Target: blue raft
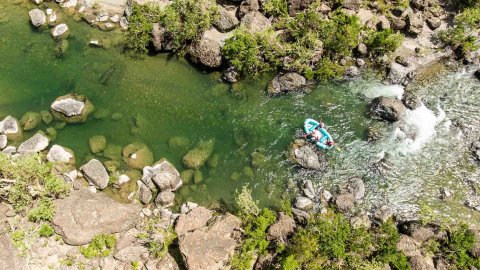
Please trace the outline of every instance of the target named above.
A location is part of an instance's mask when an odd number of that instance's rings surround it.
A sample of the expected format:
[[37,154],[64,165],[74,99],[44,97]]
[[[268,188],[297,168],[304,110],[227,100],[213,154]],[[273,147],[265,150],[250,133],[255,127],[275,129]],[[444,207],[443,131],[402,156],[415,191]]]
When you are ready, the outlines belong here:
[[[313,119],[308,118],[304,122],[304,124],[303,128],[305,133],[312,143],[314,143],[318,148],[323,149],[329,149],[333,148],[333,143],[329,144],[328,141],[333,142],[332,136],[327,132],[325,128],[321,126],[319,122]],[[311,135],[316,130],[318,130],[322,135],[322,136],[318,141],[314,139]]]

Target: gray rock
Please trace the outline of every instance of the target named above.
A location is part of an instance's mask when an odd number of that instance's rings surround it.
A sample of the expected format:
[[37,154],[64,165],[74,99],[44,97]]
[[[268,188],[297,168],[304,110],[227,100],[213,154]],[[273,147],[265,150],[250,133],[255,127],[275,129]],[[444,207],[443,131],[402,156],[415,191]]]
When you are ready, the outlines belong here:
[[313,201],[306,197],[297,197],[294,204],[295,208],[302,210],[308,210],[313,208]]
[[146,263],[146,268],[149,270],[180,270],[180,269],[177,263],[173,257],[168,253],[162,258],[163,259],[151,261],[153,260],[151,260]]
[[[314,2],[314,0],[288,0],[288,10],[290,15],[293,16],[298,13],[304,10],[310,6],[310,4]],[[322,7],[323,7],[322,11],[325,11],[321,13],[325,13],[328,9],[331,10],[330,7],[326,6],[322,1]]]
[[440,27],[442,22],[441,21],[439,18],[433,17],[431,17],[426,20],[428,26],[433,30],[434,30]]
[[34,10],[30,10],[28,14],[29,14],[30,19],[33,26],[38,27],[45,25],[46,21],[46,16],[44,12],[42,10],[38,9],[32,9]]
[[382,30],[390,29],[391,27],[390,23],[387,17],[383,15],[378,17],[377,29]]
[[269,227],[267,232],[268,234],[267,239],[271,241],[272,240],[282,241],[286,239],[288,236],[294,232],[296,226],[293,218],[289,216],[282,212],[280,212],[278,216],[278,218],[277,222],[273,224]]
[[310,216],[307,212],[296,208],[292,208],[292,212],[296,221],[299,223],[306,224],[310,218]]
[[405,91],[402,98],[402,101],[405,106],[410,109],[413,110],[417,108],[421,105],[421,100],[411,91]]
[[132,245],[119,250],[114,254],[114,258],[122,262],[126,263],[130,263],[130,264],[135,261],[143,261],[144,258],[148,258],[149,254],[149,252],[148,248],[142,245],[136,244],[138,245]]
[[2,134],[6,135],[9,140],[16,140],[22,138],[23,134],[22,130],[17,119],[11,116],[6,116],[0,123],[0,134]]
[[144,204],[148,204],[151,200],[153,196],[152,193],[151,189],[147,186],[141,182],[140,181],[139,196],[139,200]]
[[355,66],[351,66],[345,70],[344,75],[345,77],[352,78],[360,76],[360,74],[361,74],[359,69]]
[[401,101],[397,99],[388,97],[378,97],[373,99],[370,105],[370,113],[373,118],[386,120],[392,122],[398,121],[405,113],[406,110],[405,107]]
[[408,15],[407,19],[408,25],[408,31],[413,34],[418,35],[421,33],[422,33],[423,29],[424,19],[423,21],[422,13],[418,12],[419,13],[410,12]]
[[252,12],[258,12],[260,7],[259,2],[258,0],[245,0],[241,2],[241,3],[238,10],[238,13],[240,17],[244,17],[245,15],[246,14]]
[[421,253],[420,249],[420,243],[419,243],[415,240],[412,238],[406,235],[401,234],[399,240],[396,245],[398,250],[404,253],[406,256],[411,257],[422,254]]
[[359,67],[364,67],[366,63],[364,62],[366,61],[360,58],[359,57],[356,61],[356,65]]
[[59,145],[53,145],[50,149],[47,155],[47,159],[49,162],[58,163],[75,164],[75,158],[72,150],[61,146]]
[[352,178],[350,179],[349,179],[347,188],[348,192],[352,194],[354,196],[355,200],[359,200],[363,198],[365,195],[365,187],[362,179],[360,178]]
[[343,7],[350,10],[357,11],[359,10],[362,4],[362,1],[360,0],[344,0],[342,4]]
[[406,67],[395,62],[394,62],[392,63],[391,63],[387,77],[387,81],[393,84],[403,84],[404,82],[407,78],[407,76],[410,72],[414,70],[414,67],[410,66]]
[[63,23],[55,26],[51,31],[52,38],[53,37],[57,39],[61,38],[65,38],[68,37],[69,31],[69,29],[67,25]]
[[20,154],[31,154],[40,152],[44,150],[48,147],[49,143],[49,139],[44,135],[41,133],[37,133],[32,137],[24,142],[18,147],[17,152]]
[[94,109],[93,105],[86,97],[79,95],[71,94],[66,95],[58,97],[51,105],[51,109],[54,117],[65,121],[69,123],[74,123],[85,122],[90,113],[92,113]]
[[238,19],[235,14],[235,10],[228,10],[221,6],[220,7],[220,16],[219,20],[214,23],[215,27],[221,32],[227,32],[233,29],[240,23]]
[[271,23],[269,19],[267,18],[261,13],[257,11],[255,11],[247,14],[243,17],[241,21],[241,25],[245,27],[249,32],[253,33],[257,33],[265,30],[269,28],[271,28]]
[[82,166],[80,168],[85,178],[94,185],[101,190],[107,187],[109,180],[109,176],[107,172],[107,171],[102,163],[96,159],[93,159],[89,161],[89,162]]
[[140,209],[138,206],[132,204],[128,205],[117,202],[102,193],[93,194],[87,190],[73,190],[68,198],[54,201],[56,209],[52,222],[55,230],[63,239],[68,245],[81,245],[89,243],[94,236],[101,234],[111,234],[126,231],[134,227],[139,219]]
[[297,163],[304,168],[308,169],[317,170],[321,170],[322,166],[319,160],[318,156],[313,149],[309,146],[306,145],[294,150],[294,156]]
[[440,188],[440,198],[443,200],[448,200],[453,198],[454,194],[454,192],[448,188],[444,187]]
[[405,57],[400,55],[395,58],[395,62],[405,67],[409,67],[410,65],[410,61]]
[[2,150],[2,153],[9,155],[12,155],[16,153],[17,149],[15,146],[8,146]]
[[390,218],[392,218],[394,214],[392,208],[391,210],[388,206],[384,205],[373,214],[375,215],[373,215],[375,219],[383,223],[387,222]]
[[307,83],[306,79],[301,75],[295,72],[287,72],[289,73],[280,74],[275,77],[268,85],[268,94],[278,94],[282,92],[299,91],[305,90]]
[[221,47],[223,46],[223,42],[215,38],[221,33],[214,29],[204,33],[201,38],[197,41],[192,43],[188,48],[188,54],[190,58],[194,63],[202,65],[209,68],[219,68],[222,64],[222,56]]
[[[225,215],[216,219],[211,226],[205,226],[180,236],[178,242],[180,251],[183,257],[187,269],[192,270],[208,270],[225,269],[229,260],[233,254],[239,240],[235,236],[235,232],[240,231],[240,220],[236,217],[228,213]],[[199,208],[197,206],[192,212]]]
[[335,203],[339,211],[346,213],[350,213],[353,209],[355,201],[355,196],[349,193],[345,193],[337,196]]
[[162,159],[151,167],[147,165],[143,170],[142,182],[153,190],[155,186],[162,191],[169,190],[173,191],[181,187],[183,183],[178,172],[173,165],[166,160]]
[[0,150],[2,150],[7,146],[8,140],[6,135],[0,135]]
[[158,52],[165,50],[166,50],[167,34],[167,30],[163,27],[161,27],[159,23],[153,23],[152,36],[152,42],[155,49]]
[[411,257],[409,261],[411,266],[411,269],[414,270],[435,270],[435,267],[433,266],[433,262],[430,258],[430,263],[426,258],[421,255],[418,255]]
[[230,67],[226,69],[223,74],[222,79],[227,82],[232,83],[233,83],[237,82],[239,75],[238,71],[233,67]]
[[12,241],[7,234],[0,234],[0,270],[9,270],[13,269],[18,270],[25,270],[30,269],[27,263],[26,258],[21,255],[19,251],[12,243]]
[[204,207],[200,206],[193,209],[187,213],[181,215],[178,219],[175,227],[175,231],[177,235],[181,236],[187,233],[206,226],[207,223],[213,216],[212,212]]
[[175,195],[172,191],[168,190],[164,190],[158,194],[155,200],[155,204],[159,207],[169,207],[173,205],[174,203]]
[[368,51],[368,50],[367,46],[363,43],[361,43],[357,46],[357,50],[358,54],[362,56],[367,55]]

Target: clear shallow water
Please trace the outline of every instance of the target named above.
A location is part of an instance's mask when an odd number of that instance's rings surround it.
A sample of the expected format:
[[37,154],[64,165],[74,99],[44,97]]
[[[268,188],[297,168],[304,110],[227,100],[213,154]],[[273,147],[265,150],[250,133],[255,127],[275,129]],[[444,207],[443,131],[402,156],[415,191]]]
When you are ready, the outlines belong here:
[[[308,93],[299,93],[273,98],[266,97],[264,89],[269,77],[243,81],[232,86],[218,83],[219,73],[202,73],[184,60],[162,55],[133,59],[122,54],[118,44],[122,33],[114,32],[104,33],[63,16],[72,30],[67,51],[62,59],[55,58],[54,45],[48,30],[38,31],[29,27],[27,11],[24,7],[15,7],[9,2],[0,4],[7,15],[0,28],[0,117],[10,114],[20,118],[27,111],[47,110],[56,97],[74,91],[87,96],[97,108],[123,114],[123,119],[115,121],[108,117],[104,119],[91,119],[84,124],[70,125],[58,131],[56,143],[75,150],[78,165],[93,157],[89,152],[88,139],[94,135],[105,135],[109,143],[124,146],[135,141],[147,144],[157,159],[165,157],[183,171],[181,160],[183,153],[169,151],[168,140],[175,136],[189,137],[193,145],[201,139],[215,138],[215,152],[221,159],[216,169],[203,168],[204,181],[200,184],[187,184],[176,195],[181,200],[189,199],[210,206],[231,202],[235,190],[248,183],[254,188],[254,196],[265,205],[275,205],[283,194],[294,194],[287,184],[290,179],[299,180],[310,178],[320,185],[331,187],[353,176],[363,176],[367,186],[367,196],[362,205],[367,208],[388,204],[400,211],[416,210],[418,201],[431,205],[443,215],[477,218],[478,214],[461,205],[465,195],[470,191],[465,179],[476,177],[478,168],[469,157],[466,146],[474,137],[465,135],[465,130],[476,130],[480,118],[478,84],[468,72],[445,72],[440,76],[417,86],[427,106],[408,114],[405,121],[391,125],[370,120],[366,115],[366,108],[370,99],[379,95],[400,96],[403,89],[397,86],[386,86],[374,79],[318,85]],[[289,145],[306,117],[322,118],[342,150],[327,153],[330,165],[326,172],[312,174],[296,170],[285,158]],[[251,152],[260,151],[267,157],[267,163],[255,169],[253,179],[243,174],[238,180],[230,180],[232,173],[241,173],[246,166],[251,166]],[[456,192],[456,199],[449,203],[438,202],[438,188],[447,185]],[[389,169],[383,174],[376,173],[371,166],[387,152],[388,158]],[[382,131],[384,137],[376,143],[366,143],[367,128],[373,126]],[[108,49],[92,48],[87,45],[90,39],[105,38],[111,45]],[[141,128],[134,128],[135,118],[144,120]]]

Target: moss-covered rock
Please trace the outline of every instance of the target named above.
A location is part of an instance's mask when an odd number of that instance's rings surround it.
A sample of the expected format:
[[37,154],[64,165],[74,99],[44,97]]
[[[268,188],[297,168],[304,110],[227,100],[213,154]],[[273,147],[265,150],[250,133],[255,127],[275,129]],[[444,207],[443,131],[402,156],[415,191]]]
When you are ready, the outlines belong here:
[[195,184],[199,184],[203,182],[203,173],[199,170],[195,170],[193,176],[193,180]]
[[96,110],[93,115],[93,118],[99,120],[105,119],[109,117],[111,113],[110,110],[109,110],[105,108],[101,108],[97,110]]
[[30,112],[25,113],[21,119],[20,118],[20,123],[24,130],[27,131],[35,129],[40,124],[42,120],[41,116],[38,112],[34,112],[30,111]]
[[256,151],[251,154],[251,163],[252,167],[257,168],[265,164],[265,163],[267,159],[265,155],[258,151]]
[[96,135],[92,137],[89,140],[90,149],[92,153],[96,154],[101,152],[104,151],[107,145],[107,140],[105,136],[101,135]]
[[67,94],[59,97],[52,103],[51,107],[51,111],[54,117],[58,119],[62,120],[68,123],[78,123],[85,122],[90,114],[94,111],[94,107],[92,103],[84,96],[75,94]]
[[145,144],[139,143],[133,143],[124,147],[122,152],[124,161],[130,168],[137,169],[142,169],[146,166],[151,165],[154,161],[153,153],[150,150]]
[[104,157],[105,157],[112,160],[121,160],[122,156],[122,146],[117,145],[113,144],[108,144],[105,148],[104,153]]
[[174,137],[170,138],[168,142],[169,150],[172,152],[180,154],[185,154],[192,145],[190,140],[186,137],[180,136],[176,136],[178,137]]
[[254,172],[253,168],[249,166],[245,166],[242,171],[243,175],[251,179],[255,178],[254,177]]
[[209,140],[204,140],[200,141],[196,147],[188,152],[183,158],[183,163],[186,168],[198,169],[204,165],[212,154],[214,149],[215,142],[214,138]]
[[216,154],[210,155],[212,156],[208,159],[207,164],[209,168],[216,168],[218,165],[220,157],[219,155],[215,153]]
[[0,134],[3,134],[7,136],[8,140],[13,141],[18,141],[22,139],[23,137],[23,131],[17,119],[11,116],[6,116],[0,123]]
[[51,113],[49,111],[43,110],[39,112],[41,113],[40,114],[43,122],[48,125],[49,124],[53,121],[53,117]]
[[47,128],[45,133],[47,137],[48,137],[50,141],[54,141],[56,139],[57,135],[57,130],[51,127],[49,127]]
[[187,170],[185,170],[180,173],[180,177],[184,183],[190,183],[192,181],[195,171],[196,170],[189,169]]
[[231,172],[230,179],[230,180],[234,181],[238,181],[241,177],[241,173],[237,172],[233,172],[232,174]]
[[121,165],[119,161],[113,160],[109,160],[104,162],[103,163],[105,167],[109,173],[112,173],[118,170],[119,169]]

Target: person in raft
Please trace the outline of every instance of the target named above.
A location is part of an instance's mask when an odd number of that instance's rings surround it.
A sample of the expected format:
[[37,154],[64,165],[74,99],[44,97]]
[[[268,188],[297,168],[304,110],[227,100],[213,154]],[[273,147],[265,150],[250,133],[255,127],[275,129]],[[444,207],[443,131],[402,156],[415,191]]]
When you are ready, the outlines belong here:
[[304,124],[304,130],[307,136],[318,148],[323,149],[330,149],[334,146],[334,142],[330,134],[326,131],[324,122],[319,122],[315,120],[311,119],[307,119]]

